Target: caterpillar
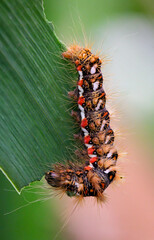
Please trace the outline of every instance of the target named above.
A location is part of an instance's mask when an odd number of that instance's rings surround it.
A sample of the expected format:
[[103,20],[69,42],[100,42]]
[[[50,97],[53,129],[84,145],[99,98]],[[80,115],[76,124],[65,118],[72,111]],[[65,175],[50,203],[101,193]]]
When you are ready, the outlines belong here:
[[103,88],[103,76],[101,70],[102,61],[99,57],[95,55],[87,48],[83,48],[77,45],[73,45],[67,49],[67,51],[62,53],[63,57],[69,60],[75,65],[79,75],[77,83],[77,86],[73,92],[69,92],[69,96],[75,98],[78,105],[78,111],[76,112],[72,111],[72,116],[74,116],[79,123],[81,128],[81,132],[75,136],[75,137],[80,139],[83,143],[86,150],[83,150],[78,156],[83,155],[85,160],[83,164],[77,164],[70,163],[67,165],[58,164],[51,170],[45,174],[45,178],[48,184],[54,188],[64,190],[68,196],[79,196],[84,197],[93,196],[102,201],[104,198],[103,192],[118,175],[116,163],[117,162],[118,154],[114,144],[114,133],[110,126],[110,115],[105,106],[106,104],[106,94]]

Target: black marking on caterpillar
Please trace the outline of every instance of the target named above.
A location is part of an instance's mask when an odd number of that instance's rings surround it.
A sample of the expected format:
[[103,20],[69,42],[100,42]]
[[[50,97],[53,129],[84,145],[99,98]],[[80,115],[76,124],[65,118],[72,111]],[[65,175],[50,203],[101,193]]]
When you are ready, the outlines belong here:
[[107,111],[105,106],[106,102],[106,95],[103,88],[103,76],[101,72],[101,65],[102,63],[98,56],[96,56],[88,49],[73,45],[67,51],[62,54],[64,58],[70,59],[75,65],[79,75],[79,78],[77,83],[77,87],[74,91],[69,93],[70,96],[77,100],[79,112],[73,112],[72,115],[75,116],[81,127],[81,133],[77,137],[81,139],[84,145],[87,150],[86,154],[81,152],[81,155],[85,155],[85,161],[84,165],[76,165],[71,163],[67,166],[61,165],[55,165],[54,169],[46,173],[45,178],[52,187],[64,190],[69,196],[80,196],[85,197],[90,196],[94,196],[103,201],[103,192],[116,177],[117,175],[117,170],[116,163],[118,156],[117,150],[114,146],[114,133],[110,126],[110,119],[109,112]]

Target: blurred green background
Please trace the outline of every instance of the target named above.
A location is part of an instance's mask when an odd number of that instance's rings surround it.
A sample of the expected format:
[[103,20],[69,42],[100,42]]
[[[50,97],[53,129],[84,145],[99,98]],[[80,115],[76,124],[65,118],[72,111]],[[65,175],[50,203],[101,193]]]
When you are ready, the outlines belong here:
[[[65,0],[61,1],[45,0],[44,5],[46,16],[48,20],[53,22],[57,36],[65,43],[69,44],[74,40],[78,40],[78,42],[84,43],[84,33],[87,37],[89,43],[94,43],[94,50],[100,50],[111,57],[112,61],[107,65],[107,78],[111,79],[111,89],[115,88],[122,93],[122,99],[126,116],[128,128],[135,130],[136,134],[135,137],[141,144],[152,156],[154,139],[154,93],[153,95],[154,82],[153,78],[154,74],[153,64],[154,54],[154,45],[153,41],[154,37],[153,21],[154,11],[154,2],[149,0],[129,0],[124,1],[120,0],[111,0],[107,1],[103,0],[97,0],[93,1],[85,0]],[[60,216],[58,212],[58,207],[55,200],[31,204],[8,215],[4,214],[26,204],[25,198],[32,201],[41,197],[34,194],[26,193],[24,189],[20,197],[5,177],[0,172],[0,180],[1,184],[0,189],[1,193],[0,202],[1,209],[0,224],[0,232],[3,239],[11,240],[16,239],[42,240],[44,239],[48,240],[53,239],[55,235],[59,230],[61,226]],[[62,233],[56,239],[67,239],[70,237],[66,237]],[[151,156],[151,167],[154,162]],[[112,81],[113,77],[114,83]]]

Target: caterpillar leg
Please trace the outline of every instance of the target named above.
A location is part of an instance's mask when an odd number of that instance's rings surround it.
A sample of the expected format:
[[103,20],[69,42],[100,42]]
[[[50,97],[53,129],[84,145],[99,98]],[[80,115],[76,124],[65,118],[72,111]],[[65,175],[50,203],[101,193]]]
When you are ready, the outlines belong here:
[[78,89],[76,87],[74,91],[72,91],[68,92],[68,96],[71,98],[73,98],[76,102],[78,99]]
[[75,155],[80,159],[87,159],[87,155],[88,157],[86,149],[81,149],[83,150],[79,149],[81,150],[78,149],[76,150],[75,151]]
[[72,110],[71,112],[71,116],[74,117],[75,120],[79,123],[80,123],[80,116],[78,112]]
[[83,141],[83,137],[81,133],[77,134],[75,134],[73,135],[75,139],[79,139],[82,143]]

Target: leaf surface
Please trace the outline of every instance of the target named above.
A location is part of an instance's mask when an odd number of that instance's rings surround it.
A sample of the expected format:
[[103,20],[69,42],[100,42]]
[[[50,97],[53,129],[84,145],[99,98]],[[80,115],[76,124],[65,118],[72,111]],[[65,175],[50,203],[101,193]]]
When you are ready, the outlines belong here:
[[72,134],[74,130],[72,118],[70,115],[71,102],[67,96],[67,92],[71,90],[73,81],[76,77],[70,67],[69,63],[62,59],[61,54],[66,48],[57,38],[54,32],[52,24],[46,21],[44,14],[41,0],[0,0],[0,7],[1,11],[0,18],[0,110],[1,115],[0,122],[0,165],[2,170],[19,192],[23,187],[33,181],[40,180],[44,174],[50,167],[52,163],[63,162],[71,157],[74,147],[74,143],[72,139]]

